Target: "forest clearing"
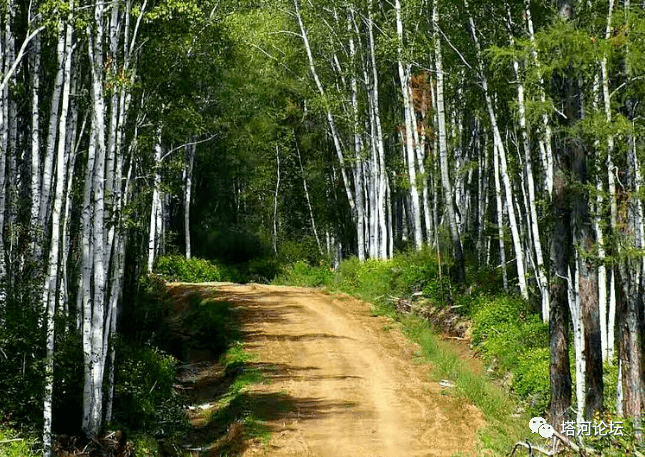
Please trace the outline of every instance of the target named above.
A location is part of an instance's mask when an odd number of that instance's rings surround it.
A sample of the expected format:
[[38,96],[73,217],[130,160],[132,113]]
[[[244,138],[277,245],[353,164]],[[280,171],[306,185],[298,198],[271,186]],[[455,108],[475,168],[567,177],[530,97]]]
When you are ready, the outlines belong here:
[[645,103],[645,3],[625,0],[0,0],[0,456],[181,457],[275,453],[490,456],[551,455],[643,456],[645,448]]

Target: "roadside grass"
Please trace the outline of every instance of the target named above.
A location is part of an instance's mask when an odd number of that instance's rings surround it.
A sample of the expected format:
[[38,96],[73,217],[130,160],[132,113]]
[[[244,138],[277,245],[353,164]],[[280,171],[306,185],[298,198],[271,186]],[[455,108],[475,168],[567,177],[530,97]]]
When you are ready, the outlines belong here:
[[39,455],[39,452],[36,452],[35,447],[37,440],[31,437],[20,433],[9,425],[0,423],[0,457],[30,457]]
[[267,444],[271,436],[270,430],[264,419],[256,414],[253,403],[247,393],[250,386],[266,382],[264,375],[259,369],[250,364],[257,359],[255,355],[247,352],[244,348],[244,344],[237,341],[226,351],[221,360],[225,375],[234,378],[224,393],[214,402],[214,406],[206,410],[202,413],[203,426],[215,431],[220,436],[207,446],[209,455],[225,455],[232,456],[241,454],[250,440],[259,441],[263,446]]
[[460,356],[451,343],[440,339],[432,324],[418,317],[410,315],[406,316],[401,315],[396,320],[400,322],[403,333],[420,346],[422,357],[433,366],[433,370],[429,373],[432,380],[437,381],[447,379],[455,384],[455,399],[473,403],[482,413],[487,424],[478,431],[478,451],[483,455],[506,455],[515,442],[525,439],[527,434],[527,426],[530,416],[525,413],[519,413],[515,400],[484,373],[476,373]]
[[[257,356],[246,349],[240,330],[239,318],[229,302],[218,299],[216,288],[205,287],[191,293],[186,297],[187,305],[181,312],[179,319],[179,331],[190,336],[183,344],[187,347],[181,352],[188,358],[184,361],[190,366],[198,367],[193,379],[184,383],[191,403],[202,403],[202,406],[191,406],[189,415],[192,427],[188,434],[188,446],[200,449],[201,455],[224,456],[239,456],[254,441],[263,446],[270,440],[270,430],[257,412],[249,394],[251,386],[267,382],[263,373],[257,366]],[[193,365],[189,354],[207,355],[208,360]],[[194,451],[188,451],[181,454],[188,456]]]

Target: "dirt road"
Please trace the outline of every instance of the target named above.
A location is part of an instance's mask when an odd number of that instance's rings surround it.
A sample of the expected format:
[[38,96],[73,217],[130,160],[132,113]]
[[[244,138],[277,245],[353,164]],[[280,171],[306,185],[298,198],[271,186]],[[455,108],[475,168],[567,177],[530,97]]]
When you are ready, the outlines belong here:
[[429,456],[474,455],[475,433],[482,424],[481,414],[473,405],[455,399],[437,383],[429,380],[430,366],[415,360],[416,347],[402,336],[388,318],[371,316],[370,305],[349,297],[328,295],[323,292],[304,288],[220,283],[214,285],[221,300],[228,301],[239,319],[246,349],[258,356],[258,365],[268,382],[251,386],[252,393],[267,410],[275,409],[266,423],[273,432],[269,444],[249,446],[242,455],[351,457],[384,456]]

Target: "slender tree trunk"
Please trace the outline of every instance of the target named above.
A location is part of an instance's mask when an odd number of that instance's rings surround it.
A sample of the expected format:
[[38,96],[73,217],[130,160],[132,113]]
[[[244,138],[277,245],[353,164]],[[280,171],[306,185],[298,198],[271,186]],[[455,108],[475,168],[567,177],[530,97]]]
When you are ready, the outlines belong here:
[[453,192],[448,170],[448,156],[446,136],[444,97],[444,78],[441,48],[441,41],[439,37],[439,19],[438,0],[433,0],[433,16],[435,64],[437,76],[437,94],[436,98],[437,110],[440,166],[441,168],[441,178],[444,194],[446,211],[450,228],[453,244],[454,256],[458,282],[463,282],[465,279],[465,261],[461,241],[454,210]]
[[[552,147],[552,135],[551,126],[548,114],[544,112],[541,117],[542,123],[542,135],[539,140],[542,164],[544,171],[544,186],[549,196],[552,197],[554,182],[554,165]],[[524,0],[525,10],[524,10],[530,39],[532,44],[531,53],[534,65],[540,70],[540,64],[535,43],[535,35],[530,6],[530,0]],[[540,101],[544,106],[546,103],[545,84],[542,76],[540,76],[538,87]]]
[[379,184],[378,193],[379,223],[379,229],[382,239],[380,246],[379,257],[385,259],[392,256],[391,252],[393,249],[391,242],[391,221],[388,225],[386,218],[386,213],[389,206],[387,203],[388,188],[385,161],[385,150],[379,103],[379,74],[376,59],[375,43],[373,34],[372,1],[370,0],[368,6],[369,10],[368,17],[368,32],[370,61],[372,72],[372,88],[370,100],[371,114],[374,118],[374,122],[376,130],[376,136],[375,140],[378,152]]
[[[352,214],[356,215],[355,204],[351,189],[351,183],[347,175],[342,144],[331,109],[327,105],[326,113],[336,151],[339,161],[341,174],[345,188],[346,193]],[[294,0],[295,12],[301,32],[301,36],[307,53],[309,65],[312,76],[321,95],[325,100],[326,94],[316,70],[312,52],[310,47],[307,33],[303,23],[298,0]]]
[[105,247],[106,239],[104,228],[105,220],[105,171],[106,161],[104,83],[104,62],[103,49],[104,27],[103,21],[104,5],[100,2],[95,5],[94,14],[94,28],[88,28],[91,77],[91,86],[93,125],[90,142],[95,144],[95,165],[92,177],[92,198],[93,202],[92,227],[93,272],[89,340],[90,353],[85,352],[86,375],[83,402],[83,415],[82,428],[88,437],[95,437],[102,425],[104,356],[105,309],[106,283]]
[[[32,238],[32,251],[36,250],[36,243],[41,237],[36,234],[39,220],[41,176],[40,163],[40,98],[39,94],[40,86],[40,55],[41,49],[40,37],[36,37],[32,43],[32,51],[29,57],[30,80],[31,92],[31,136],[30,140],[31,144],[31,200],[30,223],[33,231]],[[32,5],[32,15],[36,12],[35,1]]]
[[276,170],[277,176],[276,183],[276,187],[274,195],[273,221],[273,247],[275,255],[279,254],[278,253],[277,246],[277,232],[278,224],[277,220],[278,206],[278,199],[280,183],[281,179],[279,149],[276,144],[276,162],[277,166]]
[[[509,221],[516,258],[516,264],[519,286],[521,294],[524,299],[528,299],[528,291],[525,275],[523,249],[520,238],[517,220],[513,200],[513,193],[507,168],[506,152],[499,131],[496,117],[491,96],[488,87],[487,79],[481,54],[481,49],[474,22],[472,15],[469,10],[469,19],[470,27],[477,54],[479,66],[480,78],[484,92],[487,107],[493,132],[494,147],[498,151],[501,176],[504,184]],[[469,9],[468,2],[464,1],[467,10]]]
[[[60,100],[61,96],[64,78],[65,28],[61,20],[58,25],[58,30],[59,34],[57,47],[58,63],[58,68],[54,85],[54,89],[51,100],[45,157],[43,164],[43,170],[40,193],[40,204],[38,221],[41,221],[43,229],[46,233],[48,225],[50,207],[50,198],[53,180],[52,179],[56,140],[58,134],[57,130],[59,115]],[[36,243],[38,259],[41,255],[39,245],[42,243]]]
[[506,254],[504,238],[504,227],[503,206],[499,167],[499,150],[497,147],[493,147],[493,169],[495,185],[497,224],[500,261],[500,267],[502,271],[503,285],[504,289],[508,291],[508,280],[506,268]]
[[184,222],[186,258],[191,259],[191,247],[190,224],[190,210],[192,191],[192,175],[196,149],[196,146],[192,137],[190,140],[191,144],[186,145],[186,155],[184,171],[185,178],[184,179]]
[[[44,453],[46,457],[51,456],[51,437],[54,367],[54,350],[56,302],[58,295],[60,260],[60,248],[61,238],[66,235],[61,229],[63,201],[66,187],[66,138],[67,116],[69,106],[71,78],[72,40],[72,17],[70,12],[69,23],[65,28],[65,33],[58,37],[63,40],[63,52],[58,56],[64,60],[61,64],[64,81],[61,94],[62,104],[58,125],[58,145],[56,157],[56,172],[54,202],[53,201],[50,246],[48,260],[48,272],[43,294],[43,306],[46,311],[46,352],[45,379],[43,441]],[[73,4],[70,4],[70,10],[73,10]]]
[[[365,248],[365,227],[364,223],[365,213],[364,186],[363,173],[362,169],[363,165],[359,127],[359,116],[358,109],[356,67],[355,57],[356,53],[354,39],[351,34],[351,30],[348,30],[350,34],[349,43],[351,76],[350,85],[350,102],[352,110],[352,123],[355,160],[354,169],[354,188],[356,207],[357,241],[357,252],[359,260],[363,261],[366,257]],[[348,29],[350,28],[352,17],[348,18]],[[351,11],[348,14],[353,15]]]
[[410,90],[410,64],[403,64],[403,49],[404,45],[403,32],[403,25],[401,15],[401,5],[399,0],[395,0],[398,43],[398,71],[401,90],[403,98],[405,125],[405,148],[407,160],[407,168],[409,180],[410,194],[411,217],[413,230],[414,244],[417,249],[420,249],[423,243],[420,208],[420,201],[417,183],[416,164],[416,156],[414,140],[414,131],[412,118],[415,112],[411,111]]
[[[513,64],[515,74],[518,82],[517,86],[518,96],[518,110],[522,143],[524,151],[525,171],[528,202],[528,210],[527,217],[533,240],[533,247],[535,254],[538,286],[540,290],[542,301],[542,314],[543,322],[548,322],[549,316],[549,303],[550,301],[548,283],[545,270],[536,204],[535,187],[532,165],[530,143],[525,112],[525,103],[524,86],[520,79],[519,62],[514,59]],[[509,23],[509,32],[512,44],[514,41],[511,31],[511,14],[509,9],[508,13]]]
[[161,155],[162,151],[161,140],[161,125],[158,125],[156,133],[156,137],[154,149],[154,156],[155,170],[151,209],[150,224],[148,242],[148,258],[147,265],[149,273],[152,272],[154,263],[156,256],[159,237],[159,233],[161,229],[158,222],[158,216],[161,210],[161,200],[159,187],[161,182],[161,177],[159,168],[161,165]]

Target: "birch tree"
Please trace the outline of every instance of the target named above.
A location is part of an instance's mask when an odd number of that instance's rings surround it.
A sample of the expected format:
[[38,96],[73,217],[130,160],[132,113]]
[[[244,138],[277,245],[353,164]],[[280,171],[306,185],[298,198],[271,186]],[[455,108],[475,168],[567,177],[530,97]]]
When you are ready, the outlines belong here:
[[438,1],[434,0],[432,18],[434,33],[433,37],[434,41],[434,47],[435,67],[437,75],[436,103],[438,139],[439,147],[439,158],[441,174],[441,180],[443,189],[445,206],[452,238],[455,262],[457,270],[457,278],[460,283],[465,280],[465,263],[461,239],[454,211],[453,191],[449,173],[448,155],[446,135],[446,128],[444,98],[444,73],[442,57],[441,44],[439,33],[439,11]]

